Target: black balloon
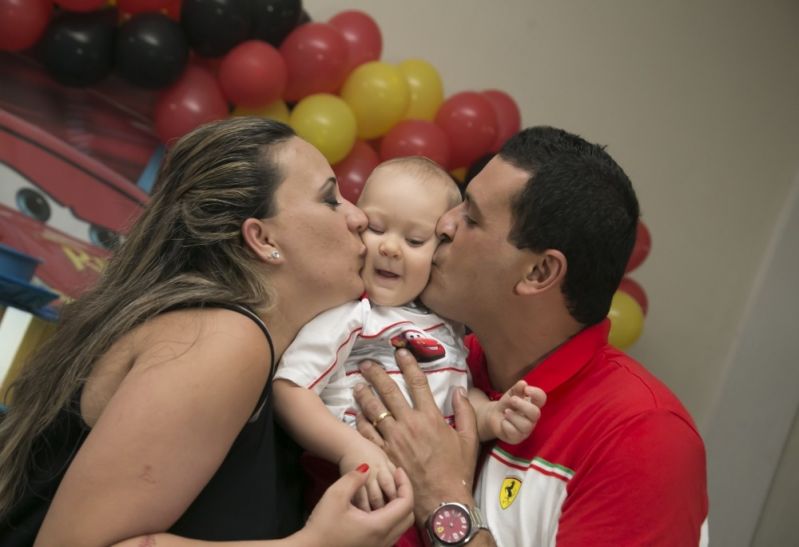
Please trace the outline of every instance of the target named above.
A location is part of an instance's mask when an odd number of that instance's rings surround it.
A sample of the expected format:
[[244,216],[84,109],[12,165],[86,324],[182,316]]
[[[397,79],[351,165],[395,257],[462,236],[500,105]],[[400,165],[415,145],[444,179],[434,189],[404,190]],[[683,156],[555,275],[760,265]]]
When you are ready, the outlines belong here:
[[308,13],[303,9],[297,24],[297,26],[311,22],[312,22],[312,19]]
[[224,55],[231,49],[248,38],[250,34],[252,14],[251,0],[183,0],[181,11],[181,24],[186,34],[190,46],[198,54],[205,57],[218,57]]
[[302,7],[301,0],[252,0],[253,6],[253,21],[251,37],[265,41],[278,48],[289,33],[300,24],[300,19],[304,13]]
[[113,50],[116,25],[116,10],[112,9],[88,13],[63,12],[51,21],[38,45],[38,51],[42,62],[50,75],[59,82],[71,86],[86,86],[99,82],[111,72],[113,64]]
[[188,61],[189,49],[185,35],[180,25],[168,17],[160,13],[142,13],[134,16],[119,28],[116,43],[116,67],[120,74],[133,84],[149,88],[161,88],[174,82],[182,73]]

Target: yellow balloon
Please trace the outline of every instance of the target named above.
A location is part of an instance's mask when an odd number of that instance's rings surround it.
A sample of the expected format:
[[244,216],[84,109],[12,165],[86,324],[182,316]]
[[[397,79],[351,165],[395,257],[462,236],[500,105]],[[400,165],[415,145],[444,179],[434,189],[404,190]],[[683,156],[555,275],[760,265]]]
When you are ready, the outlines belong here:
[[444,99],[443,83],[438,71],[429,63],[421,59],[409,59],[400,63],[399,67],[405,77],[410,89],[410,101],[409,106],[403,119],[418,119],[433,121],[438,110]]
[[288,124],[290,116],[289,110],[285,102],[281,100],[278,100],[266,106],[257,108],[249,108],[238,106],[235,108],[232,114],[234,116],[257,116],[276,120]]
[[355,143],[357,126],[355,116],[349,106],[340,98],[334,95],[322,93],[311,95],[301,100],[292,111],[290,115],[289,124],[299,136],[314,145],[323,154],[330,164],[334,164],[346,157]]
[[379,61],[372,61],[359,66],[348,77],[341,91],[341,97],[350,105],[357,121],[359,138],[372,139],[383,135],[405,116],[410,99],[410,93],[405,77],[398,67]]
[[620,349],[624,349],[632,345],[639,337],[642,331],[644,315],[640,306],[633,297],[621,291],[617,291],[613,296],[610,309],[608,316],[611,321],[611,327],[609,335],[609,340],[610,344]]
[[463,184],[467,171],[467,167],[462,167],[454,169],[449,173],[459,182],[457,183]]

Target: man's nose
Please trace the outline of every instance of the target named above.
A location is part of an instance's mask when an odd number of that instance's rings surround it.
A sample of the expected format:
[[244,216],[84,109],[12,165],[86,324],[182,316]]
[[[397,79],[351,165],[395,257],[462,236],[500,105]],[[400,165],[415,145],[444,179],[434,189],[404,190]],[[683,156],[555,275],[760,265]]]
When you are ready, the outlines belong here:
[[436,226],[436,234],[439,239],[444,242],[452,241],[457,230],[457,211],[459,206],[449,210],[440,217]]

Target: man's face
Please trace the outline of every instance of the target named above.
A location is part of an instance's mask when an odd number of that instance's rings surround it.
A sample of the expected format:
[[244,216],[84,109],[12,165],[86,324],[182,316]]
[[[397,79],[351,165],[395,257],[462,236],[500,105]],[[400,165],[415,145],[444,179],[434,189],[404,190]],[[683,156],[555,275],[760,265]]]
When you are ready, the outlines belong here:
[[516,167],[497,156],[469,183],[465,201],[442,216],[437,225],[437,232],[444,240],[435,253],[430,280],[422,295],[422,301],[432,310],[444,316],[474,327],[482,317],[496,315],[496,309],[512,295],[516,284],[524,275],[524,253],[507,240],[512,224],[511,201],[523,188],[530,175],[525,171]]

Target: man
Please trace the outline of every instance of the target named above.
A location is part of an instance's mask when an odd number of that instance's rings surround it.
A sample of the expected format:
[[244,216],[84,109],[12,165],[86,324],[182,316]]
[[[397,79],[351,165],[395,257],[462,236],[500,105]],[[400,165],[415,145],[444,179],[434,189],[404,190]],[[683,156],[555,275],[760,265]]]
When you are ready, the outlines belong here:
[[471,479],[477,451],[473,411],[460,393],[454,396],[457,430],[448,429],[433,405],[422,374],[409,354],[399,351],[397,359],[412,390],[415,408],[410,408],[382,369],[365,363],[361,370],[381,398],[361,386],[355,393],[364,414],[359,421],[359,430],[383,446],[394,462],[408,472],[414,488],[416,521],[436,544],[568,546],[579,545],[705,545],[707,541],[707,501],[704,445],[691,419],[676,397],[637,362],[607,344],[609,306],[633,247],[640,209],[628,177],[603,148],[562,130],[538,126],[515,135],[468,186],[465,202],[441,217],[436,231],[442,239],[423,301],[440,314],[469,325],[474,334],[467,338],[474,384],[495,397],[521,378],[545,391],[548,397],[533,435],[517,446],[498,442],[484,448],[474,492]]

